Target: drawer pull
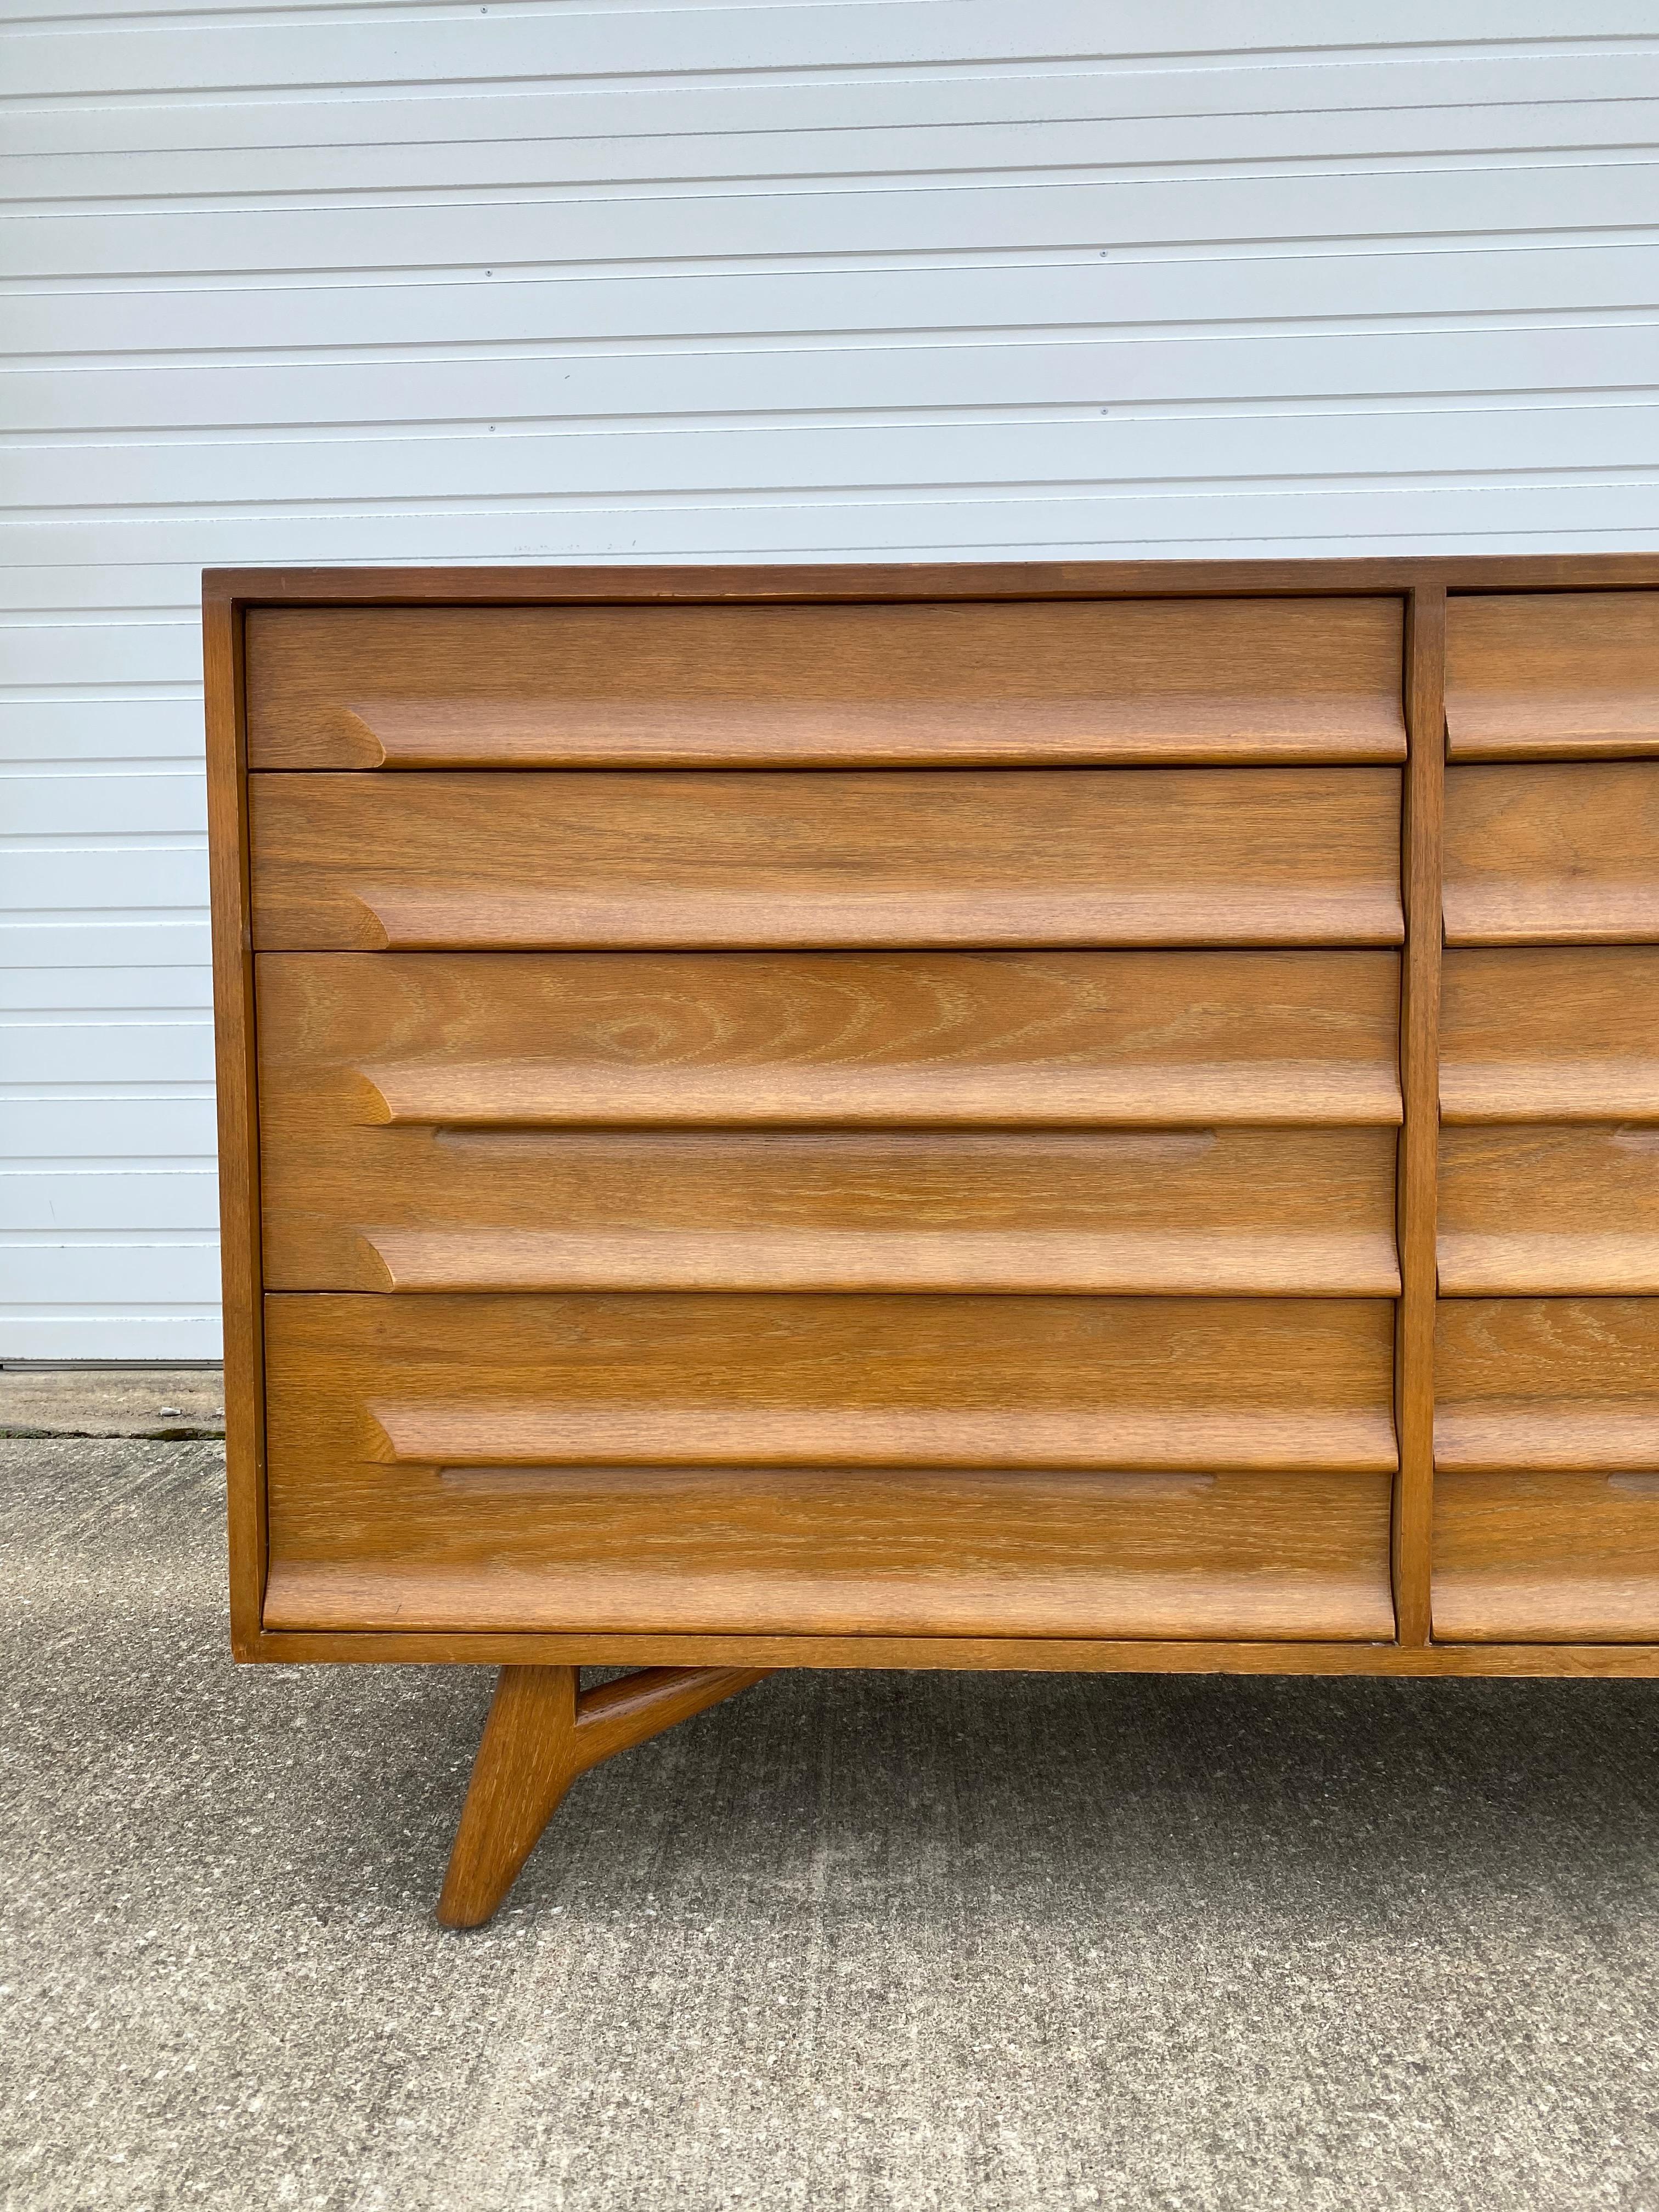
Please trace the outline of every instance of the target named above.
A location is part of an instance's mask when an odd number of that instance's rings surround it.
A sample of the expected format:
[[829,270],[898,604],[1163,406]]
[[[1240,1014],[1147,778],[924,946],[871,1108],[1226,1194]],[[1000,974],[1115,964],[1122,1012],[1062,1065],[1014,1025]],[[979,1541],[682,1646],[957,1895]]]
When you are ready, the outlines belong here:
[[358,1113],[365,1125],[499,1129],[593,1126],[658,1127],[676,1126],[1151,1127],[1212,1122],[1224,1103],[1229,1121],[1320,1127],[1399,1124],[1402,1110],[1394,1071],[1375,1065],[1268,1060],[1058,1068],[1042,1064],[884,1066],[849,1062],[794,1067],[734,1061],[707,1070],[683,1064],[614,1066],[595,1059],[579,1061],[408,1062],[361,1069]]
[[1393,1237],[1256,1233],[1099,1234],[1054,1231],[840,1231],[821,1227],[799,1233],[781,1230],[557,1231],[374,1229],[359,1231],[362,1243],[379,1264],[387,1291],[707,1290],[764,1291],[778,1290],[1345,1296],[1395,1296],[1401,1279]]
[[1296,1470],[1353,1473],[1392,1471],[1397,1463],[1392,1425],[1386,1413],[1364,1409],[1271,1410],[1168,1406],[1103,1412],[904,1407],[721,1407],[696,1402],[587,1402],[568,1399],[486,1408],[474,1403],[371,1401],[371,1456],[400,1466],[708,1464],[957,1467],[1091,1469],[1130,1464],[1152,1470]]

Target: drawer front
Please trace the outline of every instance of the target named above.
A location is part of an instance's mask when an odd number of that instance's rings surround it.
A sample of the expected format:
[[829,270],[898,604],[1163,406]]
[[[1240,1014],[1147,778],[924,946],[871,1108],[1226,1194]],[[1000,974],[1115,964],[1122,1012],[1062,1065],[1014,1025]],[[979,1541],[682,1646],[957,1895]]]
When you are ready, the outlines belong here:
[[1398,770],[1287,768],[817,774],[263,775],[249,778],[254,936],[260,949],[1155,945],[1392,944],[1401,939]]
[[1443,1302],[1437,1315],[1436,1466],[1453,1473],[1559,1472],[1645,1472],[1659,1470],[1659,1299],[1633,1297],[1452,1298]]
[[1444,910],[1447,941],[1455,945],[1640,943],[1659,940],[1659,761],[1613,761],[1528,765],[1454,767],[1446,772]]
[[277,1295],[267,1298],[270,1560],[267,1626],[1177,1635],[1387,1636],[1392,1308],[1385,1302],[719,1297],[386,1298]]
[[1659,754],[1659,592],[1452,596],[1447,611],[1446,714],[1449,754],[1452,761]]
[[1445,1474],[1437,1481],[1434,1530],[1434,1629],[1441,1641],[1659,1642],[1659,1473],[1577,1473]]
[[289,1290],[871,1289],[1393,1294],[1397,957],[1390,952],[1020,954],[259,956],[261,1140],[267,1284]]
[[1446,1295],[1659,1293],[1659,1127],[1596,1125],[1447,1128],[1442,1130],[1437,1248],[1441,1291]]
[[1432,1568],[1434,1632],[1442,1641],[1659,1640],[1659,1300],[1650,1297],[1449,1298],[1437,1311],[1436,1461]]
[[1443,968],[1440,1083],[1442,1115],[1448,1122],[1598,1121],[1659,1122],[1659,952],[1637,948],[1449,951]]
[[1135,763],[1164,761],[1399,761],[1406,753],[1401,710],[1402,611],[1397,599],[1030,602],[1010,604],[253,610],[246,620],[249,757],[254,769],[497,768]]

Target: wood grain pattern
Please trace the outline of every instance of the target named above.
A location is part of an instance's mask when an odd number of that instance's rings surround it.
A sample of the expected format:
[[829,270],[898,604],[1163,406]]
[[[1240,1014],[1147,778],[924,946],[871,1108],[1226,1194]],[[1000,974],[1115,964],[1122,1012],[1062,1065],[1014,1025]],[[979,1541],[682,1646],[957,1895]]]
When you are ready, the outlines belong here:
[[1659,1122],[1659,952],[1633,948],[1462,951],[1446,955],[1442,1026],[1441,1108],[1446,1122],[1581,1121]]
[[1389,1482],[1386,1474],[1139,1474],[995,1470],[544,1469],[428,1478],[441,1497],[406,1508],[428,1545],[350,1558],[276,1557],[267,1614],[276,1626],[532,1627],[620,1632],[672,1623],[683,1630],[915,1634],[1004,1632],[1060,1635],[1383,1638],[1393,1627],[1388,1574]]
[[1531,1639],[1578,1643],[1607,1639],[1638,1643],[1659,1638],[1659,1473],[1466,1473],[1443,1475],[1437,1488],[1435,1537],[1435,1622],[1439,1636],[1468,1643]]
[[249,617],[252,763],[258,769],[906,766],[1400,760],[1406,751],[1400,707],[1401,605],[1395,599],[763,606],[256,610]]
[[1442,1301],[1437,1319],[1437,1463],[1440,1469],[1461,1472],[1643,1472],[1659,1470],[1659,1299],[1607,1297],[1588,1298],[1456,1298]]
[[1030,1127],[1392,1125],[1400,1121],[1398,956],[1364,951],[1089,953],[259,956],[261,1048],[266,1121],[283,1143],[348,1118],[354,1128],[502,1130],[581,1127]]
[[[1399,1281],[1392,1230],[1396,959],[1366,952],[861,956],[260,955],[262,1115],[267,1280],[289,1289],[874,1289],[1392,1294]],[[1099,1124],[1152,1117],[1188,1127],[1034,1133],[1042,1123]],[[1190,1126],[1209,1111],[1292,1121],[1291,1129]],[[1382,1128],[1306,1128],[1370,1116]]]
[[224,595],[209,595],[204,603],[204,650],[223,1324],[231,1637],[237,1656],[251,1656],[260,1631],[266,1568],[266,1519],[260,1196],[257,1119],[255,997],[246,811],[241,617]]
[[1454,767],[1447,774],[1444,910],[1448,944],[1616,944],[1659,941],[1659,761],[1587,761],[1567,763]]
[[1395,1318],[1395,1413],[1401,1463],[1394,1498],[1392,1559],[1397,1632],[1402,1644],[1425,1644],[1430,1634],[1431,1518],[1433,1481],[1434,1330],[1436,1298],[1437,1128],[1442,947],[1441,905],[1444,787],[1444,678],[1446,605],[1443,590],[1425,586],[1413,591],[1408,602],[1405,692],[1411,749],[1402,823],[1402,872],[1407,911],[1407,946],[1403,962],[1401,1057],[1405,1117],[1399,1140],[1396,1200],[1401,1291]]
[[1659,1128],[1632,1126],[1555,1125],[1491,1128],[1456,1127],[1443,1132],[1438,1253],[1442,1291],[1450,1296],[1659,1294]]
[[497,1911],[570,1784],[593,1765],[752,1686],[768,1670],[681,1667],[656,1667],[578,1694],[578,1669],[567,1666],[506,1666],[498,1680],[472,1771],[435,1916],[448,1927],[480,1926]]
[[[1335,1495],[1373,1501],[1376,1586],[1386,1607],[1391,1310],[1387,1303],[979,1297],[367,1297],[277,1295],[269,1300],[272,1566],[268,1626],[375,1625],[341,1607],[407,1600],[386,1625],[656,1627],[728,1628],[1029,1632],[1066,1618],[1070,1633],[1111,1627],[1093,1607],[1114,1573],[1109,1528],[1145,1528],[1158,1560],[1149,1606],[1243,1605],[1224,1561],[1248,1558],[1252,1513],[1278,1514],[1277,1545],[1293,1547],[1297,1527],[1353,1526]],[[1216,1532],[1210,1595],[1166,1565],[1182,1518]],[[1087,1540],[1091,1567],[1081,1584],[1064,1561]],[[884,1547],[895,1564],[885,1598],[876,1570]]]
[[1645,591],[1460,597],[1452,603],[1448,644],[1447,714],[1452,760],[1659,756],[1659,592]]
[[1042,1291],[1393,1296],[1400,1283],[1392,1227],[1394,1142],[1391,1132],[1212,1130],[1073,1133],[453,1132],[317,1127],[311,1143],[289,1144],[266,1123],[266,1277],[272,1289],[391,1291],[641,1290]]
[[251,778],[255,942],[263,950],[668,946],[1392,944],[1401,939],[1398,771],[1387,769],[1215,769],[663,775],[434,773],[396,776],[269,774]]
[[392,1466],[720,1464],[1278,1469],[1392,1472],[1390,1309],[1380,1301],[662,1295],[384,1297],[282,1293],[267,1300],[270,1450],[357,1459],[368,1491],[390,1493]]

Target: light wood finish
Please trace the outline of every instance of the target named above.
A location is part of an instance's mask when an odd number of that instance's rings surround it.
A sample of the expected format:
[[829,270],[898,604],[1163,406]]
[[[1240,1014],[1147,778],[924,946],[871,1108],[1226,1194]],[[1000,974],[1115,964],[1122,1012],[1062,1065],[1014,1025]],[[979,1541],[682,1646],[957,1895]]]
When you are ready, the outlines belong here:
[[1659,940],[1659,760],[1453,767],[1447,774],[1444,908],[1448,944],[1644,944]]
[[1587,1298],[1447,1299],[1440,1305],[1437,1332],[1437,1463],[1440,1469],[1462,1473],[1549,1472],[1644,1472],[1659,1470],[1659,1299],[1607,1297]]
[[769,1671],[675,1667],[658,1668],[579,1694],[577,1668],[570,1666],[507,1666],[501,1674],[477,1755],[437,1910],[439,1923],[454,1929],[483,1924],[499,1907],[570,1784],[591,1767],[752,1686]]
[[1395,761],[1405,756],[1399,693],[1401,608],[1397,599],[762,606],[255,610],[249,621],[252,763],[259,769],[511,767],[1129,764],[1168,762]]
[[1435,1617],[1440,1635],[1458,1641],[1651,1642],[1659,1637],[1659,1473],[1531,1472],[1443,1474],[1437,1488]]
[[1430,1635],[1431,1524],[1433,1482],[1434,1322],[1436,1300],[1437,1125],[1442,943],[1440,908],[1444,785],[1443,750],[1446,602],[1443,590],[1423,586],[1409,599],[1405,685],[1411,750],[1403,813],[1402,870],[1407,913],[1407,945],[1403,964],[1401,1059],[1406,1115],[1399,1140],[1396,1200],[1401,1291],[1395,1314],[1395,1410],[1401,1464],[1394,1496],[1391,1563],[1398,1636],[1404,1644],[1425,1644]]
[[[270,1303],[272,1570],[267,1626],[647,1628],[1019,1633],[1194,1632],[1317,1632],[1271,1584],[1270,1554],[1322,1561],[1298,1603],[1355,1583],[1317,1549],[1370,1528],[1376,1592],[1386,1606],[1391,1307],[1382,1302],[718,1297],[592,1298],[274,1297]],[[1253,1575],[1273,1618],[1244,1612]]]
[[1392,1224],[1395,1139],[1389,1130],[1171,1130],[1093,1133],[456,1132],[323,1126],[309,1144],[285,1142],[269,1090],[265,1176],[267,1279],[274,1289],[388,1291],[678,1290],[969,1291],[1394,1296],[1400,1285]]
[[1441,1109],[1447,1123],[1612,1121],[1659,1123],[1659,951],[1632,948],[1459,951],[1446,955],[1442,1029]]
[[1392,1472],[1390,1308],[1383,1301],[664,1294],[398,1297],[277,1294],[266,1299],[272,1541],[301,1522],[327,1542],[349,1515],[348,1491],[376,1514],[398,1487],[389,1468],[568,1465],[819,1465]]
[[255,997],[245,790],[246,769],[241,612],[226,595],[210,592],[204,602],[204,668],[208,726],[207,775],[216,1059],[231,1626],[233,1647],[239,1657],[252,1656],[260,1634],[267,1563],[263,1355],[263,1279],[258,1139]]
[[[1659,556],[1540,556],[1498,560],[228,573],[209,580],[216,914],[231,974],[228,1237],[247,1448],[230,1451],[238,1651],[270,1661],[1079,1668],[1437,1675],[1659,1674],[1639,1521],[1658,1435],[1644,1139],[1659,1127],[1659,971],[1650,646]],[[386,1595],[483,1577],[451,1618],[477,1621],[498,1567],[546,1564],[524,1531],[556,1497],[637,1538],[619,1557],[645,1627],[430,1626]],[[934,1604],[968,1541],[1007,1607],[983,1631],[688,1628],[666,1496],[691,1516],[698,1603],[756,1574],[756,1547],[848,1583],[817,1603]],[[1422,1083],[1433,933],[1422,797],[1439,750],[1425,619],[1450,589],[1441,1146]],[[1423,1231],[1439,1212],[1437,1642],[1412,1643],[1421,1583]],[[698,988],[617,1028],[568,979],[657,947]],[[259,1463],[259,1280],[304,1322],[269,1425],[282,1450],[267,1504]],[[1376,1237],[1378,1146],[1398,1125],[1399,1358],[1383,1297],[1262,1297],[1276,1287],[1392,1288]],[[1023,1633],[1018,1606],[1059,1603],[1080,1558],[1141,1632]],[[676,1268],[682,1305],[758,1315],[742,1381],[696,1328],[628,1330],[595,1316],[662,1316]],[[247,963],[239,718],[252,719],[260,942],[282,957]],[[1398,1426],[1392,1565],[1399,1634],[1376,1629],[1376,1538],[1343,1548],[1388,1490]],[[519,1358],[507,1310],[585,1314],[579,1359]],[[1228,1327],[1217,1358],[1203,1316],[1255,1310],[1311,1332],[1287,1359]],[[1346,992],[1255,986],[1265,945],[1285,963],[1330,957]],[[1384,706],[1363,641],[1393,638],[1414,593],[1413,637]],[[434,1337],[418,1358],[354,1342],[346,1310]],[[1294,1559],[1340,1634],[1273,1613]],[[1265,1628],[1146,1632],[1189,1602],[1212,1625],[1253,1595]],[[322,1628],[275,1626],[289,1592],[334,1576]],[[507,972],[493,945],[548,982],[483,1021]],[[264,1093],[256,1149],[247,1036],[257,989]],[[859,978],[856,1038],[813,962]],[[871,1528],[896,1563],[885,1585],[848,1564]],[[838,1333],[794,1326],[809,1306],[860,1315]],[[1403,821],[1395,770],[1402,718],[1415,740]],[[259,1535],[270,1529],[273,1610],[261,1625]],[[613,1455],[629,1418],[649,1408],[641,1458]],[[860,1294],[788,1289],[809,1266]],[[607,1359],[644,1393],[588,1389]],[[416,773],[337,774],[375,758]],[[252,698],[236,655],[252,622]]]
[[[1399,1284],[1391,1226],[1397,962],[1392,953],[786,956],[260,955],[261,1076],[267,1280],[289,1289],[969,1289],[1393,1294]],[[1170,1123],[1138,1133],[1036,1133],[1031,1125],[1143,1120]],[[1227,1127],[1243,1115],[1297,1124],[1273,1129]],[[1382,1127],[1305,1127],[1370,1118]]]
[[1452,760],[1659,756],[1659,592],[1647,591],[1461,597],[1452,601],[1448,648],[1447,713]]
[[781,774],[261,775],[250,778],[256,944],[263,950],[429,948],[1387,944],[1400,940],[1399,771],[1388,769],[1212,769]]
[[1398,956],[1386,951],[1030,953],[259,956],[264,1109],[274,1135],[291,1144],[323,1127],[502,1130],[563,1127],[935,1128],[1385,1125],[1400,1121]]
[[401,1557],[379,1544],[360,1559],[278,1557],[272,1565],[267,1619],[277,1629],[424,1626],[439,1632],[533,1627],[603,1633],[649,1632],[669,1618],[684,1632],[1386,1638],[1394,1628],[1389,1577],[1389,1479],[1386,1474],[1145,1472],[733,1468],[465,1469],[396,1485],[406,1530]]
[[1659,1127],[1603,1124],[1449,1128],[1443,1133],[1439,1262],[1442,1291],[1450,1296],[1659,1293]]

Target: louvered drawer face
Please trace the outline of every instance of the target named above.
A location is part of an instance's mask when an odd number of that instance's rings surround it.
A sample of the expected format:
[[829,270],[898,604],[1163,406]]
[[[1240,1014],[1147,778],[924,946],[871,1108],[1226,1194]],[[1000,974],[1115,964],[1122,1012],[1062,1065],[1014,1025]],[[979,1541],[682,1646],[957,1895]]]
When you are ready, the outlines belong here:
[[1454,761],[1659,754],[1659,592],[1625,592],[1453,596],[1447,610],[1446,711],[1449,757]]
[[1398,961],[1393,953],[1166,953],[1015,955],[264,955],[259,963],[263,1176],[268,1284],[303,1290],[770,1289],[1393,1294],[1399,1282],[1393,1231]]
[[1388,1573],[1392,1307],[1380,1302],[785,1297],[269,1297],[270,1626],[785,1632],[1376,1638],[1391,1632]]
[[1521,1469],[1571,1472],[1659,1471],[1659,1298],[1609,1297],[1450,1299],[1441,1304],[1437,1323],[1436,1466],[1452,1472],[1500,1473]]
[[254,769],[495,768],[1133,763],[1188,761],[1399,761],[1406,753],[1401,705],[1401,606],[1397,599],[990,603],[987,604],[256,610],[246,622],[250,757]]
[[1659,1127],[1592,1125],[1444,1129],[1442,1133],[1438,1247],[1441,1291],[1446,1295],[1659,1292]]
[[1442,1010],[1440,1091],[1443,1118],[1449,1123],[1602,1121],[1659,1123],[1659,951],[1632,948],[1462,951],[1446,955]]
[[1659,1298],[1601,1297],[1447,1299],[1437,1314],[1433,1601],[1434,1631],[1441,1641],[1659,1640]]
[[1399,771],[1384,769],[1211,769],[966,773],[261,775],[250,779],[254,937],[260,950],[1283,945],[1385,945],[1400,941]]
[[1455,767],[1447,771],[1444,909],[1447,942],[1453,945],[1638,944],[1659,941],[1659,759]]

